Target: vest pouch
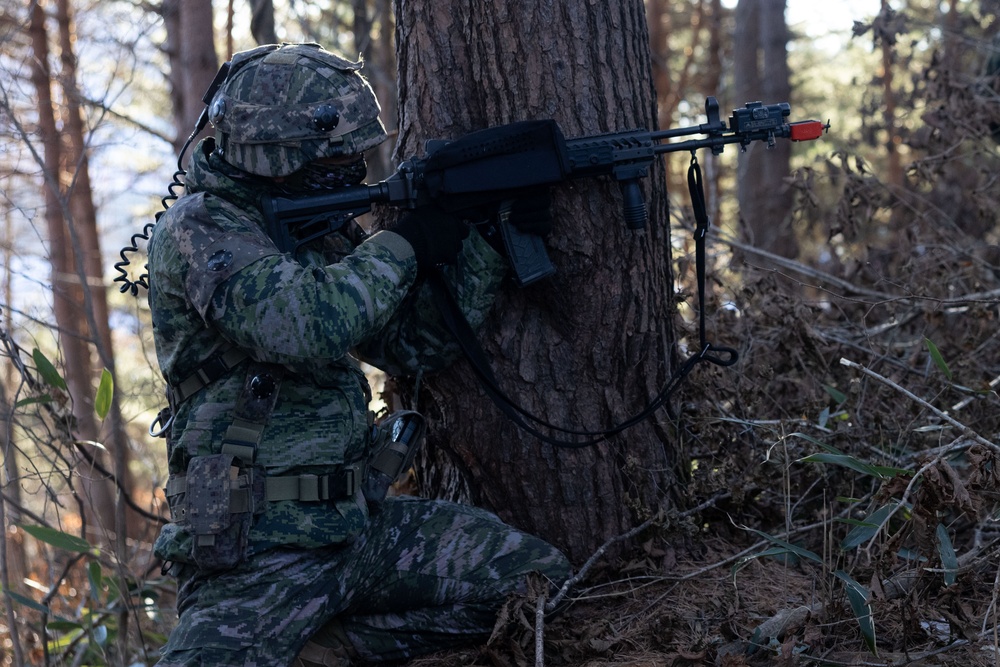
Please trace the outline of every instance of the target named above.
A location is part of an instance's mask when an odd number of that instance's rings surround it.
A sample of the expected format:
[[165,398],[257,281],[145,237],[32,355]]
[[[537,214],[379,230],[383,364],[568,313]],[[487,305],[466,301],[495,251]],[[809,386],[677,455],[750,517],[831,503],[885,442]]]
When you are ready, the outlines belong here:
[[194,564],[191,558],[193,540],[189,532],[176,523],[168,523],[163,526],[154,543],[153,553],[162,563],[161,574],[176,574],[182,566]]
[[227,454],[192,457],[188,464],[186,478],[186,523],[193,537],[192,560],[203,571],[223,570],[235,567],[246,557],[249,533],[255,509],[262,506],[264,481],[261,475],[255,475],[252,469],[240,467],[235,456]]

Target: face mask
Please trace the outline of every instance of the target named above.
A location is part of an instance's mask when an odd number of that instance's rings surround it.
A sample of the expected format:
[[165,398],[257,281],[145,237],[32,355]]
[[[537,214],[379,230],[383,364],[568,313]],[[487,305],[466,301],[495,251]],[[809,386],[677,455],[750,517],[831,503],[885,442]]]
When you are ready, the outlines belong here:
[[367,164],[362,156],[354,162],[343,165],[334,165],[312,162],[288,177],[278,185],[278,189],[289,194],[302,193],[320,190],[335,189],[350,185],[356,185],[362,182],[367,174]]

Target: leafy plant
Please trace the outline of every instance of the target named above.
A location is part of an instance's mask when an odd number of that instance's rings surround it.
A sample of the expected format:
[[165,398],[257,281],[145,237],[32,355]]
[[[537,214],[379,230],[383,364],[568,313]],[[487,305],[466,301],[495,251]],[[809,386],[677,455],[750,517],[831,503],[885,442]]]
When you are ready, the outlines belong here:
[[[45,630],[49,637],[46,642],[47,651],[51,654],[71,656],[76,663],[92,665],[108,664],[104,650],[118,636],[117,613],[120,604],[125,603],[127,592],[118,578],[104,574],[99,559],[102,551],[82,538],[50,527],[38,525],[19,525],[21,529],[38,540],[60,550],[76,554],[76,558],[87,558],[86,573],[89,589],[86,599],[88,603],[79,607],[76,618],[71,619],[53,613],[51,605],[41,603],[12,591],[6,591],[13,601],[41,614],[45,624]],[[51,591],[46,600],[53,597]]]
[[[858,623],[864,642],[873,655],[878,655],[874,623],[872,619],[871,592],[843,570],[836,570],[832,574],[843,583],[852,610]],[[764,557],[771,557],[787,554],[791,554],[824,567],[824,559],[812,551],[756,529],[744,527],[744,529],[757,534],[776,546],[744,558],[737,562],[732,569],[733,577],[750,561]]]
[[945,375],[949,381],[953,380],[953,374],[936,345],[933,341],[925,337],[924,342],[934,363]]

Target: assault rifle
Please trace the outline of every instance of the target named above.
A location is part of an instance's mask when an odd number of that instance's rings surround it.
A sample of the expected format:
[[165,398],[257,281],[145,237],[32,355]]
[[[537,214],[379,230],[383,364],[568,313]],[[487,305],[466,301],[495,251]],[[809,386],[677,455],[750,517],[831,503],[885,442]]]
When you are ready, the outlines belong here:
[[[269,234],[283,251],[291,252],[306,243],[337,230],[378,203],[409,209],[433,203],[449,211],[478,208],[490,203],[500,205],[500,227],[518,286],[525,286],[555,272],[540,237],[522,233],[505,221],[509,203],[523,191],[583,178],[609,175],[620,183],[626,225],[634,230],[645,227],[647,214],[637,179],[647,176],[655,157],[664,153],[709,148],[717,155],[727,144],[739,144],[742,151],[754,141],[765,141],[771,147],[779,137],[802,141],[818,139],[829,126],[815,120],[787,123],[791,107],[786,103],[767,105],[755,101],[733,111],[728,123],[720,119],[718,101],[710,96],[705,103],[707,122],[696,126],[658,131],[635,130],[566,139],[554,120],[524,121],[473,132],[452,141],[430,141],[425,145],[426,156],[407,160],[387,180],[300,197],[264,197],[262,207]],[[663,144],[660,140],[703,134],[702,138]]]

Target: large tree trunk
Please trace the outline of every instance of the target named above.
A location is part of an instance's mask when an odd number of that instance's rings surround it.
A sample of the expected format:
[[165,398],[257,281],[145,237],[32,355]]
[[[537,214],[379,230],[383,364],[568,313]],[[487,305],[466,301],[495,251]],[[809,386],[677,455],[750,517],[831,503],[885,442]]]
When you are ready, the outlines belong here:
[[[13,600],[5,595],[7,591],[23,594],[23,580],[29,572],[23,540],[23,531],[14,532],[7,528],[21,521],[22,492],[17,452],[12,442],[14,407],[8,397],[8,389],[13,377],[13,364],[6,364],[7,371],[0,380],[0,456],[3,462],[0,472],[0,486],[3,490],[0,500],[0,588],[4,593],[7,628],[17,628]],[[23,651],[18,632],[9,632],[11,650],[17,665],[24,664]],[[9,316],[5,315],[4,330],[10,332]],[[9,272],[4,282],[9,294]]]
[[[212,0],[164,0],[161,6],[166,32],[165,50],[170,64],[169,80],[171,88],[170,92],[176,133],[174,144],[175,151],[179,152],[185,141],[195,128],[195,124],[205,105],[202,99],[219,69],[219,65],[214,43]],[[209,132],[209,127],[196,140]]]
[[[765,226],[777,235],[769,240],[772,249],[785,256],[794,257],[798,255],[799,246],[792,224],[793,193],[786,183],[790,173],[792,141],[780,141],[765,151],[756,151],[762,158],[767,196],[763,203],[763,217],[760,226]],[[763,59],[763,93],[765,103],[788,102],[791,94],[790,71],[788,64],[787,44],[789,39],[785,17],[786,0],[762,0],[762,10],[760,27]]]
[[[695,6],[678,9],[677,4],[666,0],[646,0],[645,4],[649,34],[653,80],[658,102],[658,123],[661,128],[670,127],[673,123],[682,99],[690,93],[692,75],[698,71],[697,60],[702,49],[700,45],[705,21],[705,0],[699,0]],[[676,187],[685,176],[675,168],[682,162],[665,161],[668,187]],[[678,46],[678,34],[690,37]]]
[[256,43],[260,45],[278,43],[275,24],[273,0],[250,0],[251,10],[251,18],[250,29]]
[[[798,244],[791,222],[793,195],[784,180],[790,175],[791,142],[779,141],[772,149],[758,143],[739,155],[738,193],[741,219],[750,242],[756,247],[786,257],[797,257]],[[759,101],[769,104],[788,101],[790,93],[790,79],[787,57],[788,34],[785,19],[785,0],[739,0],[736,10],[736,33],[734,37],[735,85],[738,104]]]
[[[76,263],[66,221],[71,216],[68,199],[64,195],[61,179],[63,153],[52,99],[48,41],[44,9],[39,1],[32,6],[30,29],[33,56],[31,77],[38,99],[39,133],[43,145],[45,213],[50,246],[54,313],[59,330],[59,347],[63,358],[66,384],[73,400],[74,432],[80,440],[97,440],[99,436],[93,401],[93,365],[91,359],[83,300],[82,283],[76,270]],[[84,489],[84,512],[88,527],[87,538],[107,540],[106,530],[115,526],[115,495],[112,485],[100,474],[82,467],[78,470]]]
[[[395,79],[396,67],[394,37],[394,19],[391,0],[353,0],[355,23],[354,28],[355,50],[364,56],[365,66],[362,72],[372,86],[381,107],[380,117],[391,137],[395,132],[397,117]],[[383,179],[392,173],[392,141],[387,141],[368,154],[368,166],[369,182]]]
[[[57,0],[61,70],[60,82],[66,102],[64,114],[68,149],[64,161],[69,180],[68,195],[71,215],[67,222],[74,257],[75,273],[80,279],[82,302],[91,341],[96,347],[100,363],[115,378],[116,372],[109,318],[109,309],[103,275],[103,262],[90,177],[87,139],[80,102],[74,42],[75,29],[69,0]],[[98,450],[92,455],[119,480],[123,493],[131,494],[134,485],[129,471],[130,443],[122,416],[119,391],[115,391],[105,430],[113,460],[110,464]],[[128,511],[122,495],[117,493],[116,525],[104,527],[117,535],[117,553],[125,555],[126,536],[139,537],[148,530],[148,521]]]
[[[899,191],[904,187],[904,172],[898,148],[900,141],[900,137],[897,125],[897,95],[895,89],[894,72],[895,44],[883,39],[881,43],[882,69],[882,89],[884,100],[884,122],[886,130],[886,139],[884,145],[888,157],[886,178],[889,185]],[[882,0],[880,12],[885,14],[892,11],[887,0]]]
[[[608,181],[592,181],[558,188],[554,197],[555,229],[547,244],[559,272],[543,284],[504,293],[479,337],[505,390],[528,410],[554,423],[576,429],[601,429],[638,411],[670,373],[672,294],[668,227],[662,167],[643,186],[651,217],[645,233],[625,229],[617,186]],[[420,153],[425,138],[454,138],[477,128],[521,120],[555,117],[568,137],[653,126],[656,118],[644,8],[640,0],[610,0],[596,4],[556,0],[530,4],[507,0],[417,2],[395,0],[399,71],[400,134],[397,149],[399,157]],[[607,442],[580,450],[556,449],[519,430],[491,404],[464,362],[438,377],[425,379],[418,406],[435,419],[428,449],[447,452],[463,475],[473,501],[495,511],[515,525],[553,541],[579,562],[610,537],[620,534],[677,496],[678,455],[670,441],[671,428],[663,412]]]

